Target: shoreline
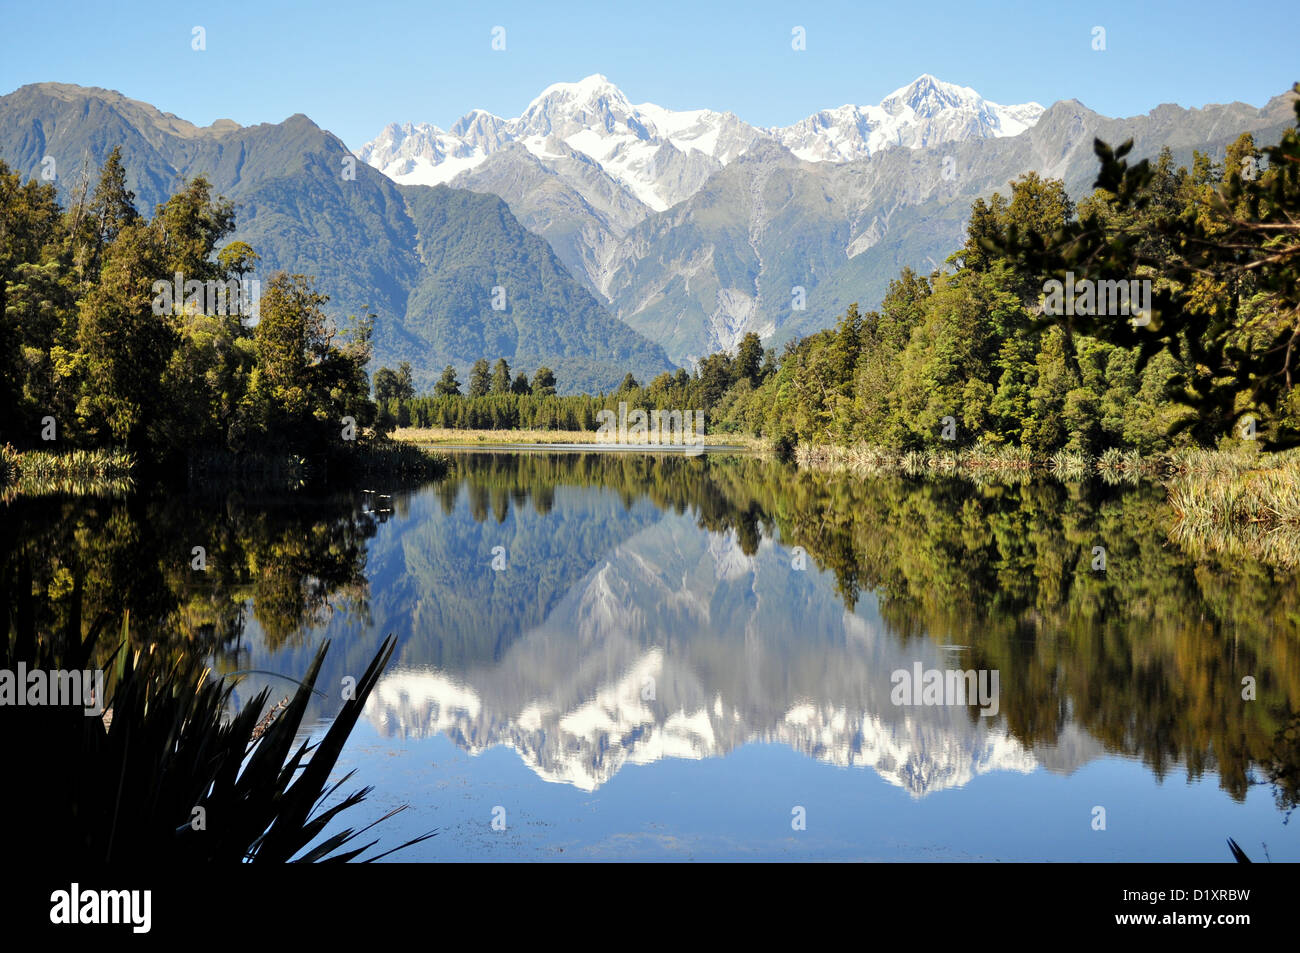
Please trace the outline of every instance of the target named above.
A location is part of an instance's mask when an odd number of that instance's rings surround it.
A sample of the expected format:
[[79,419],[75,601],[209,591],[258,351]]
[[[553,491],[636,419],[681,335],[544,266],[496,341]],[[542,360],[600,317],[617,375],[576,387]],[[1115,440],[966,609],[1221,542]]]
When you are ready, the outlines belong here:
[[509,450],[558,449],[585,451],[619,451],[685,453],[689,455],[702,452],[766,450],[768,445],[764,441],[733,434],[709,434],[703,444],[620,443],[598,440],[598,431],[524,430],[497,430],[407,427],[394,429],[388,437],[395,442],[436,449],[478,449]]

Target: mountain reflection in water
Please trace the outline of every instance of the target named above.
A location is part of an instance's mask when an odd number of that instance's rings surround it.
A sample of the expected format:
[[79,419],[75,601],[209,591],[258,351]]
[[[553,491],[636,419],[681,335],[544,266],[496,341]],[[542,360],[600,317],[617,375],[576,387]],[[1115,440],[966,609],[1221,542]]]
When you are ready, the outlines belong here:
[[[360,494],[272,499],[240,496],[17,503],[4,512],[5,559],[33,562],[37,584],[57,597],[80,572],[90,612],[130,610],[134,636],[152,631],[168,652],[207,654],[220,672],[257,669],[299,677],[323,637],[334,640],[319,683],[329,687],[358,674],[386,633],[397,635],[399,647],[364,714],[378,738],[444,737],[473,756],[499,745],[514,751],[537,777],[595,793],[626,767],[676,759],[717,759],[753,742],[781,745],[819,762],[872,772],[917,799],[989,774],[1071,773],[1092,762],[1115,757],[1142,764],[1153,777],[1214,778],[1226,797],[1241,802],[1253,785],[1265,785],[1283,813],[1295,806],[1297,700],[1300,696],[1300,590],[1295,573],[1225,555],[1190,554],[1171,541],[1163,489],[1035,482],[987,487],[962,480],[854,479],[807,472],[743,455],[685,458],[579,453],[458,454],[445,481],[392,491],[394,512],[381,523]],[[892,671],[925,668],[998,671],[998,714],[982,718],[975,706],[893,704]],[[240,677],[241,700],[268,686],[278,698],[286,683],[255,674]],[[314,718],[329,719],[341,704],[336,690],[312,701]],[[209,573],[190,572],[188,552],[197,543],[208,546]],[[1090,568],[1095,545],[1108,551],[1105,572]],[[44,611],[55,625],[66,608],[56,597]],[[1242,699],[1245,676],[1255,679],[1257,698]]]

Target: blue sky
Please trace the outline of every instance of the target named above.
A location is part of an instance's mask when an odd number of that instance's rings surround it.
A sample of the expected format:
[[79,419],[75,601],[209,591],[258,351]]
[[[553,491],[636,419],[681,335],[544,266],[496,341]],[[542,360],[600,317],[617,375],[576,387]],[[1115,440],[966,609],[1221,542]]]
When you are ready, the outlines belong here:
[[[824,107],[873,103],[925,71],[1004,104],[1074,98],[1107,115],[1133,115],[1167,101],[1186,106],[1239,100],[1259,105],[1300,78],[1293,2],[1079,2],[1048,0],[1036,3],[922,2],[791,3],[627,2],[430,3],[366,0],[343,3],[153,2],[71,3],[0,0],[0,95],[32,82],[57,81],[112,88],[202,125],[227,117],[243,124],[278,121],[300,111],[356,148],[391,121],[430,121],[445,128],[473,107],[514,117],[548,84],[603,72],[636,103],[648,101],[677,109],[707,107],[729,110],[755,125],[786,125]],[[192,27],[206,30],[206,51],[192,50]],[[493,27],[505,27],[505,51],[491,49]],[[1092,50],[1092,30],[1105,27],[1106,50]],[[806,32],[806,50],[792,50],[792,28]]]

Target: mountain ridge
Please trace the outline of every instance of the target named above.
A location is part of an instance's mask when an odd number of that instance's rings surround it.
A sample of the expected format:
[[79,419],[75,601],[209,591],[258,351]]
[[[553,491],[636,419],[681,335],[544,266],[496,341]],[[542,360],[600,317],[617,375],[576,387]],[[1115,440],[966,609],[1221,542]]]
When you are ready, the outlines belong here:
[[[717,350],[733,350],[746,332],[757,332],[769,347],[831,325],[850,302],[872,309],[901,268],[934,269],[961,243],[970,205],[1028,171],[1062,179],[1076,200],[1089,192],[1097,170],[1092,139],[1135,140],[1134,158],[1152,157],[1167,143],[1178,161],[1189,165],[1193,148],[1221,157],[1228,142],[1245,130],[1271,138],[1291,120],[1288,93],[1260,108],[1238,103],[1190,108],[1161,104],[1142,116],[1111,119],[1074,100],[1006,107],[982,99],[975,91],[925,75],[885,97],[880,107],[838,106],[776,131],[753,128],[708,143],[695,127],[731,114],[708,110],[669,111],[648,103],[636,106],[600,73],[577,83],[551,85],[514,121],[472,112],[475,122],[493,131],[464,166],[444,169],[454,186],[504,198],[522,225],[548,239],[570,272],[620,319],[666,349],[671,360],[688,366]],[[364,146],[357,154],[389,173],[398,168],[388,154],[402,153],[417,177],[433,167],[419,164],[417,126],[407,124],[413,139]],[[629,181],[654,170],[657,202],[645,202],[649,181]]]
[[[709,172],[717,171],[764,139],[778,142],[808,161],[848,161],[897,145],[936,144],[967,135],[988,136],[1015,135],[1027,129],[1044,109],[1035,102],[1005,107],[982,98],[973,89],[943,82],[928,74],[892,92],[876,106],[847,105],[820,111],[788,127],[750,126],[732,112],[708,109],[673,110],[650,103],[633,104],[621,89],[598,72],[575,82],[557,82],[545,88],[517,117],[506,119],[481,109],[472,110],[446,130],[426,122],[389,123],[379,136],[359,148],[356,155],[397,181],[409,184],[442,184],[479,166],[503,146],[516,141],[543,157],[555,138],[595,159],[651,211],[662,211],[692,194]],[[657,182],[661,168],[675,165],[691,167],[680,184]]]

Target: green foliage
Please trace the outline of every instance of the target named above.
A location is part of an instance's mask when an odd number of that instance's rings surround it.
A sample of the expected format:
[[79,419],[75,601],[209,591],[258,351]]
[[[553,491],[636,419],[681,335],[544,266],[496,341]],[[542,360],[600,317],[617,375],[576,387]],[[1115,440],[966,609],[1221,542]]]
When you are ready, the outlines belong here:
[[509,364],[504,357],[497,360],[493,368],[491,392],[495,394],[505,394],[510,392],[512,383]]
[[[253,327],[225,295],[227,283],[237,286],[255,269],[259,255],[245,242],[219,243],[234,227],[232,204],[214,196],[206,179],[194,178],[145,219],[136,212],[118,150],[110,153],[88,202],[82,194],[65,213],[56,206],[53,190],[30,182],[24,185],[0,162],[0,372],[0,438],[22,448],[41,443],[52,417],[59,448],[115,447],[137,452],[151,461],[168,461],[198,451],[257,452],[273,445],[279,452],[340,453],[342,420],[351,416],[365,440],[376,416],[366,375],[374,317],[370,316],[340,332],[322,311],[327,299],[302,275],[274,274],[260,300],[260,319]],[[398,386],[396,395],[413,395],[409,366]]]
[[232,274],[240,278],[256,270],[256,264],[261,258],[246,242],[236,241],[227,245],[218,253],[217,260],[218,267],[222,272]]
[[444,369],[442,376],[435,386],[435,394],[442,396],[459,396],[460,392],[460,385],[453,365],[449,364]]
[[764,353],[761,340],[755,332],[749,332],[744,335],[738,348],[735,364],[735,371],[738,380],[743,379],[748,380],[752,386],[757,386],[761,381],[763,375],[762,364]]
[[1114,149],[1099,140],[1094,145],[1100,164],[1094,197],[1080,207],[1080,214],[1046,235],[1013,224],[981,242],[989,253],[1007,257],[1023,275],[1061,279],[1068,274],[1095,281],[1152,280],[1150,321],[1142,324],[1099,314],[1048,316],[1065,328],[1068,340],[1082,334],[1137,353],[1137,370],[1142,374],[1161,353],[1174,360],[1160,368],[1171,399],[1190,411],[1173,420],[1174,428],[1209,446],[1229,436],[1245,415],[1253,417],[1259,439],[1276,449],[1300,444],[1300,402],[1293,387],[1300,335],[1300,96],[1294,103],[1298,125],[1285,130],[1278,145],[1260,151],[1246,133],[1229,147],[1224,168],[1196,153],[1191,170],[1174,168],[1166,151],[1153,166],[1147,159],[1129,166],[1130,141]]
[[480,358],[472,365],[467,393],[468,397],[473,398],[485,396],[491,388],[491,380],[488,362],[485,358]]
[[[449,365],[429,396],[388,400],[384,414],[419,428],[565,430],[594,431],[598,428],[597,415],[603,410],[617,411],[619,403],[626,403],[629,409],[689,411],[715,409],[724,414],[736,406],[746,405],[753,388],[775,373],[773,361],[759,362],[762,352],[757,335],[748,335],[741,347],[748,371],[728,355],[717,355],[703,362],[694,376],[683,369],[661,373],[645,384],[629,372],[615,391],[597,394],[558,394],[556,375],[549,367],[538,367],[530,384],[525,373],[518,374],[508,388],[503,386],[511,370],[504,360],[498,360],[488,387],[475,389],[461,397],[454,366]],[[481,358],[473,367],[483,372],[488,362]]]
[[373,377],[373,387],[375,400],[380,404],[393,400],[404,400],[415,396],[415,392],[410,362],[402,361],[397,372],[387,367],[378,368]]
[[77,450],[64,454],[33,451],[20,454],[7,445],[0,448],[0,502],[7,502],[19,495],[34,496],[59,494],[76,495],[124,495],[134,487],[133,473],[135,462],[131,455],[121,451]]
[[556,377],[549,367],[543,366],[538,368],[534,375],[531,385],[532,394],[541,397],[556,395]]

